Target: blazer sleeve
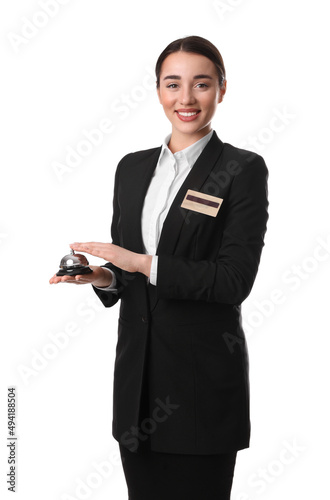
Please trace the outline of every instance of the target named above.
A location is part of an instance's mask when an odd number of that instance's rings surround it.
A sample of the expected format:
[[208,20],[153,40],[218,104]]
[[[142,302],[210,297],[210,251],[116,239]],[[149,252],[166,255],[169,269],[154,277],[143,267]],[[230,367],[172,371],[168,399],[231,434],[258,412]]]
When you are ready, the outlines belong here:
[[241,304],[249,294],[255,280],[259,264],[265,236],[268,217],[268,170],[262,157],[256,154],[250,164],[246,162],[243,169],[234,177],[228,196],[227,213],[222,238],[217,257],[214,261],[204,260],[196,261],[173,255],[159,255],[158,259],[157,282],[157,297],[164,299],[179,299],[198,300],[231,304]]
[[[111,307],[116,304],[121,297],[123,290],[127,283],[127,282],[123,277],[121,269],[109,262],[100,267],[106,267],[115,273],[116,279],[116,287],[115,291],[99,288],[92,285],[95,292],[102,302],[105,307]],[[111,236],[113,244],[120,245],[120,240],[118,228],[120,217],[120,209],[118,201],[118,189],[120,168],[123,162],[128,155],[124,156],[118,164],[115,175],[113,203],[113,213],[111,227]]]

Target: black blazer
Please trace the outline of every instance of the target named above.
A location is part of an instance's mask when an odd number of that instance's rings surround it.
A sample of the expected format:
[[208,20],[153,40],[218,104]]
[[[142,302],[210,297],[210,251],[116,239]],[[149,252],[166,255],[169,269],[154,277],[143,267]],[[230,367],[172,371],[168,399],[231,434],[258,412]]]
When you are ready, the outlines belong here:
[[[178,192],[165,220],[157,250],[158,259],[157,286],[151,285],[143,274],[125,272],[110,263],[105,265],[115,272],[118,282],[118,294],[93,288],[107,308],[121,299],[114,376],[113,411],[113,437],[132,451],[136,451],[141,443],[149,443],[153,451],[193,454],[209,454],[235,451],[249,446],[250,433],[248,357],[247,348],[241,321],[241,304],[249,294],[256,277],[264,241],[268,216],[267,182],[268,171],[262,156],[222,142],[214,132]],[[144,199],[162,147],[127,154],[121,161],[116,170],[111,231],[113,243],[135,252],[142,253],[141,215]],[[222,198],[223,202],[216,218],[180,207],[188,189]]]

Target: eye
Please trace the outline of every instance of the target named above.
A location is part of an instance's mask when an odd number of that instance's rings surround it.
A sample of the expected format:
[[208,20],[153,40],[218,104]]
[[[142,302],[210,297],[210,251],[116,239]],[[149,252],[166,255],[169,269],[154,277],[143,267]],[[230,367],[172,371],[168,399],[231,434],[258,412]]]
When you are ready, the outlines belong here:
[[172,83],[168,85],[167,84],[166,88],[176,88],[179,86],[175,83]]
[[202,88],[206,88],[209,86],[205,83],[199,83],[195,86],[198,87]]

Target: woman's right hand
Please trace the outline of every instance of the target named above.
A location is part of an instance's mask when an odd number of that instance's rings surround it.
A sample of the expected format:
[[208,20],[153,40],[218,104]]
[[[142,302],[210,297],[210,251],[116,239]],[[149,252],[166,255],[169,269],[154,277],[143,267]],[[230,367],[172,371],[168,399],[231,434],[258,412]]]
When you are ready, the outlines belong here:
[[89,266],[93,272],[88,274],[72,276],[67,275],[61,276],[54,275],[49,281],[50,284],[66,283],[70,283],[78,285],[87,284],[92,284],[98,287],[106,287],[110,285],[112,280],[112,276],[110,272],[106,268],[98,266]]

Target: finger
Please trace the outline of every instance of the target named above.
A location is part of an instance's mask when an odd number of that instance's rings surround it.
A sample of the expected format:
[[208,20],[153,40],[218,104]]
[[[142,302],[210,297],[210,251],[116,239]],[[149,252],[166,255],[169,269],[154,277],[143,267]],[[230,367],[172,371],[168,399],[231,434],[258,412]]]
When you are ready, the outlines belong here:
[[86,279],[83,275],[71,276],[67,275],[61,276],[54,275],[51,279],[50,281],[49,279],[50,284],[66,283],[81,284],[90,283],[91,279]]
[[70,282],[66,281],[64,282],[60,282],[63,283],[74,285],[84,285],[84,283],[74,282]]
[[112,244],[111,243],[97,242],[83,242],[77,243],[77,242],[69,245],[71,249],[78,250],[82,250],[84,249],[92,251],[97,250],[103,250],[108,248],[112,246]]
[[88,276],[84,275],[76,275],[75,277],[75,281],[78,282],[85,283],[89,283],[94,280],[93,279],[91,276],[92,274],[91,272]]
[[76,243],[70,244],[70,248],[74,250],[75,251],[79,251],[90,254],[95,256],[95,250],[96,248],[94,243],[93,242],[89,242],[87,243]]
[[93,242],[76,243],[78,242],[70,244],[70,248],[71,248],[76,251],[81,251],[97,257],[105,258],[105,254],[108,253],[111,248],[112,244],[111,243]]
[[86,276],[84,275],[78,275],[74,276],[66,277],[66,279],[62,281],[66,283],[80,284],[84,284],[89,283],[93,280],[90,278],[86,278]]
[[50,284],[56,284],[62,281],[62,278],[59,276],[58,276],[55,274],[49,281]]

